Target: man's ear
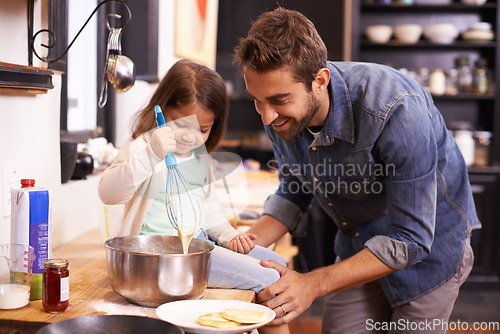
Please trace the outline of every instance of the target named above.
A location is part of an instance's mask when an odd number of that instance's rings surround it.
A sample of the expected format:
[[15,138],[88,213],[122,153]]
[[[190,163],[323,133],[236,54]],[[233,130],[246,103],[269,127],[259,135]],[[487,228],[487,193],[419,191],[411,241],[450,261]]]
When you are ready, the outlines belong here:
[[316,74],[313,82],[312,87],[313,92],[318,93],[319,93],[326,89],[330,81],[330,71],[326,68],[321,68]]

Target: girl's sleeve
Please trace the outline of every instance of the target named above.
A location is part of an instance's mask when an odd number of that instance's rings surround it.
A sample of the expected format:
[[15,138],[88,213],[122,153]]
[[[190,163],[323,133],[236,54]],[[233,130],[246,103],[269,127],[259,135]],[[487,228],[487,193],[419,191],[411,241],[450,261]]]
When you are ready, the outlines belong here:
[[211,240],[215,241],[223,247],[227,248],[231,240],[240,233],[231,225],[222,212],[222,208],[219,202],[213,193],[204,200],[203,205],[205,210],[207,221],[207,232]]
[[146,136],[143,136],[133,141],[128,142],[120,151],[115,161],[101,175],[98,186],[98,191],[100,198],[104,204],[109,205],[120,204],[128,202],[134,194],[155,171],[155,166],[163,160],[155,155]]

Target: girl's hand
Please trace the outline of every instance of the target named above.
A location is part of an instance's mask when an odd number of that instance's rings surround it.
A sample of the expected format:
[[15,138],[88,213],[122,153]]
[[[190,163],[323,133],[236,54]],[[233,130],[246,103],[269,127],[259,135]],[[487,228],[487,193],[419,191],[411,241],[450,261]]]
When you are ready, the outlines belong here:
[[254,234],[250,233],[243,233],[235,237],[229,242],[228,249],[232,250],[232,251],[240,253],[245,254],[249,252],[255,247],[255,243],[253,241],[258,237]]
[[176,143],[174,131],[169,127],[162,127],[155,130],[152,135],[150,144],[154,154],[160,158],[164,158],[168,153],[176,151]]

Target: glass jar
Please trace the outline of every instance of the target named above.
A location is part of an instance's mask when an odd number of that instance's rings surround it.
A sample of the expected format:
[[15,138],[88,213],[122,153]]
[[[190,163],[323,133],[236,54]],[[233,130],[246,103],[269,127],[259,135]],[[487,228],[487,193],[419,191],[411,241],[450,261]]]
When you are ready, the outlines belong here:
[[446,94],[449,95],[457,95],[458,93],[458,71],[454,68],[453,68],[446,71]]
[[475,144],[473,137],[472,131],[466,130],[455,130],[454,137],[456,142],[462,154],[464,159],[467,166],[472,166],[474,162],[474,158]]
[[426,68],[419,68],[416,73],[417,76],[416,79],[421,86],[428,91],[429,91],[429,70]]
[[44,268],[42,275],[42,304],[45,310],[50,313],[60,313],[66,310],[69,304],[69,278],[68,261],[64,259],[49,259],[43,262]]
[[456,61],[458,80],[458,86],[459,92],[464,93],[470,93],[472,90],[473,75],[469,63],[469,57],[458,57]]
[[474,165],[478,167],[486,167],[489,165],[489,161],[491,141],[492,133],[488,131],[475,131],[474,134],[475,146],[474,161]]
[[441,95],[445,94],[446,90],[446,78],[445,74],[442,69],[433,69],[429,77],[429,90],[431,94],[436,95]]
[[475,63],[475,67],[473,77],[473,92],[477,94],[486,94],[488,91],[488,78],[487,59],[481,58]]

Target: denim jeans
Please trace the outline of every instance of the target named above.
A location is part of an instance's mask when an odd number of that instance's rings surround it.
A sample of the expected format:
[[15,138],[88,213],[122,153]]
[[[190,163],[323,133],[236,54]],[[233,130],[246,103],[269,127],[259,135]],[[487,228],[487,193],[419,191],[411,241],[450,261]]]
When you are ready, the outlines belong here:
[[[281,276],[274,268],[267,268],[260,265],[260,260],[274,260],[280,264],[286,266],[286,263],[280,255],[270,249],[259,246],[258,245],[247,254],[243,254],[235,252],[223,247],[216,245],[211,253],[208,268],[208,287],[241,289],[252,290],[258,294],[268,286],[277,282]],[[197,238],[208,240],[203,231]]]
[[326,296],[322,328],[322,334],[338,334],[342,333],[359,334],[363,333],[392,334],[408,333],[417,334],[445,334],[447,324],[460,288],[469,275],[472,268],[474,257],[469,238],[465,244],[461,264],[456,274],[445,283],[433,291],[411,302],[392,308],[386,298],[378,281],[373,282],[356,287],[352,289],[337,293],[332,293]]

